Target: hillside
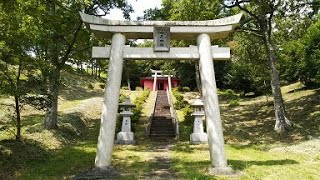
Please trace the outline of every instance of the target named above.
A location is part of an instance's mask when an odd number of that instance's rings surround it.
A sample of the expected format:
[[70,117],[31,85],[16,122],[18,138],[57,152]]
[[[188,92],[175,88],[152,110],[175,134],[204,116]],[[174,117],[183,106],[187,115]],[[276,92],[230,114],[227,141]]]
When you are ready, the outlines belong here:
[[[93,166],[100,119],[100,113],[103,100],[103,83],[90,77],[68,72],[64,72],[63,86],[59,100],[59,130],[43,130],[44,112],[25,105],[22,112],[23,120],[23,141],[19,143],[13,140],[12,125],[4,117],[12,112],[5,109],[12,102],[12,98],[1,98],[0,103],[1,110],[0,157],[0,179],[69,179],[76,174]],[[305,90],[300,84],[296,83],[283,88],[284,97],[287,107],[288,117],[294,124],[293,130],[285,134],[279,135],[274,133],[273,128],[274,124],[272,99],[265,96],[261,97],[240,99],[240,106],[230,106],[221,96],[221,111],[227,149],[228,163],[235,169],[242,172],[243,179],[320,179],[320,102],[319,89]],[[151,157],[158,152],[154,152],[155,144],[143,136],[144,127],[147,122],[147,116],[152,98],[148,98],[136,133],[137,145],[133,146],[115,146],[113,165],[119,170],[121,175],[118,179],[139,179],[158,166]],[[189,145],[188,138],[191,128],[185,126],[181,117],[181,140],[172,144],[172,164],[170,168],[175,172],[180,179],[214,179],[205,170],[210,164],[206,145]],[[143,91],[121,91],[134,99]],[[184,93],[184,97],[188,100],[195,97],[196,93]]]

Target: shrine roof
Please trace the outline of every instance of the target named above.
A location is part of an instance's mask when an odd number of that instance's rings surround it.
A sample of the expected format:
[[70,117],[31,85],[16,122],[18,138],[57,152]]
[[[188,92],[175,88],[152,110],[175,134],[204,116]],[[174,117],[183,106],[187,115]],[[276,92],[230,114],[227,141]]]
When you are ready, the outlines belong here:
[[[154,78],[155,77],[140,77],[140,80],[152,80],[153,82]],[[167,77],[157,77],[158,80],[166,80],[169,78]],[[171,80],[175,80],[179,81],[180,79],[175,77],[171,77]]]

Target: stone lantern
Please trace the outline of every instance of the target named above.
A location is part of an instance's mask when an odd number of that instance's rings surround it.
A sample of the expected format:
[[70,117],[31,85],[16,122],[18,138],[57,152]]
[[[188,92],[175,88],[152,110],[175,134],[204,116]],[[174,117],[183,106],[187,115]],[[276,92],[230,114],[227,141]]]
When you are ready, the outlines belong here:
[[193,129],[193,133],[190,136],[190,143],[193,144],[204,144],[208,143],[208,138],[207,133],[204,132],[203,121],[205,115],[204,110],[203,102],[199,99],[195,99],[194,103],[190,106],[192,107],[194,111],[191,115],[195,117]]
[[117,133],[117,138],[116,143],[119,144],[133,144],[135,143],[134,138],[134,134],[135,133],[131,132],[131,118],[129,118],[133,115],[132,110],[135,106],[131,101],[130,98],[127,97],[123,103],[119,104],[120,110],[121,110],[120,115],[123,117],[121,129],[121,132]]

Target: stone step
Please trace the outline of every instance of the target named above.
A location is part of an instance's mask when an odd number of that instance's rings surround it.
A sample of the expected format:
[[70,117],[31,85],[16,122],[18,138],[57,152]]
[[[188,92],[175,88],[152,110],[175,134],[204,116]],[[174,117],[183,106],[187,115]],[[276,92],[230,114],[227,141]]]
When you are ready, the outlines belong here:
[[154,126],[171,126],[174,124],[170,121],[165,121],[161,122],[157,121],[155,121],[151,123],[153,127]]
[[160,136],[160,134],[164,135],[169,134],[175,134],[174,130],[169,130],[171,131],[167,130],[163,130],[161,131],[150,131],[150,134],[159,134]]
[[152,138],[170,138],[168,137],[174,138],[175,136],[175,134],[150,134],[149,136]]
[[150,137],[153,138],[163,138],[163,139],[175,137],[174,127],[173,125],[171,116],[170,111],[170,105],[168,101],[167,94],[165,91],[158,91],[155,108],[154,112],[154,116],[151,123],[150,132]]

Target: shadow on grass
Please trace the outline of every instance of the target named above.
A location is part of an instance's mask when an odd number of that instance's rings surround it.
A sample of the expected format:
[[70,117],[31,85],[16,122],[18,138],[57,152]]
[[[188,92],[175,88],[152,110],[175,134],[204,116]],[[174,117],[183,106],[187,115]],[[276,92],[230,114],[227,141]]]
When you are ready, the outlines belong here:
[[30,140],[24,140],[20,142],[19,141],[11,140],[3,140],[1,141],[0,142],[0,179],[12,179],[16,178],[15,175],[28,164],[33,163],[38,163],[45,162],[46,159],[50,157],[50,153],[45,149],[38,143],[34,141]]
[[122,179],[138,179],[146,173],[151,171],[153,166],[153,161],[151,160],[145,160],[141,157],[137,155],[122,156],[118,156],[114,155],[113,158],[113,164],[118,171],[119,171],[120,177]]
[[82,87],[74,87],[70,86],[72,87],[64,87],[62,90],[63,92],[61,96],[64,100],[65,99],[69,101],[78,100],[83,100],[94,97],[103,97],[104,91],[101,89],[90,90]]
[[300,163],[294,160],[288,159],[284,159],[286,160],[275,160],[257,161],[253,161],[235,160],[228,160],[228,164],[230,164],[234,170],[243,170],[253,165],[260,166],[270,166],[287,165],[298,164]]
[[208,169],[210,166],[210,162],[208,161],[203,161],[187,162],[183,160],[179,159],[174,159],[174,163],[173,170],[177,171],[182,179],[215,179],[215,177],[211,175],[208,174]]
[[320,90],[315,90],[314,94],[309,95],[286,102],[286,107],[289,119],[294,125],[293,130],[279,135],[273,130],[275,122],[274,117],[274,112],[272,102],[267,103],[267,102],[254,103],[249,105],[233,107],[222,107],[222,118],[224,121],[224,133],[227,144],[249,144],[254,145],[258,144],[289,143],[293,143],[299,140],[307,140],[310,136],[315,137],[320,136],[320,124],[318,119],[320,118]]
[[77,145],[65,148],[57,151],[51,152],[51,156],[42,162],[32,163],[28,164],[22,174],[22,179],[71,179],[74,175],[79,173],[94,165],[94,161],[96,144],[93,142],[88,142]]
[[[56,135],[56,137],[65,143],[75,142],[81,140],[96,140],[98,136],[98,128],[99,120],[95,119],[91,119],[89,120],[85,118],[81,112],[75,112],[71,113],[66,113],[58,115],[58,128],[55,130],[49,130]],[[35,133],[43,133],[44,130],[43,123],[45,116],[43,115],[32,115],[24,117],[22,123],[26,133],[32,134]]]

